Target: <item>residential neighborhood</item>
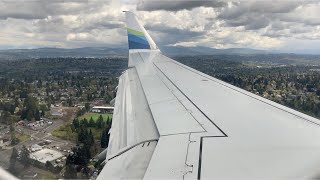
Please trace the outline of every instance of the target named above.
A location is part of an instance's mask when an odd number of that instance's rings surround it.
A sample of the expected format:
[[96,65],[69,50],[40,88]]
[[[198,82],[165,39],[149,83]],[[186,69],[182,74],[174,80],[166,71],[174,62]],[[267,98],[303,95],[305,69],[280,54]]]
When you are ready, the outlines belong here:
[[[27,76],[22,78],[18,77],[8,79],[8,76],[0,77],[0,166],[16,174],[20,178],[55,178],[64,177],[70,169],[66,168],[67,161],[68,157],[75,156],[77,149],[81,149],[84,145],[77,137],[80,132],[73,124],[75,121],[83,122],[90,122],[90,130],[92,139],[90,153],[88,161],[105,148],[105,141],[102,149],[100,142],[102,137],[107,142],[106,135],[112,119],[113,108],[110,102],[115,96],[115,88],[118,80],[114,77],[101,76],[97,77],[84,74],[79,74],[72,72],[65,73],[52,75],[48,74],[38,77]],[[86,176],[96,176],[98,169],[94,166],[94,162],[91,159],[90,164],[80,165],[85,168],[89,167],[90,171],[86,172]],[[22,160],[23,148],[28,155],[26,163]],[[15,159],[12,159],[15,151],[19,152]],[[72,168],[77,167],[72,164]]]

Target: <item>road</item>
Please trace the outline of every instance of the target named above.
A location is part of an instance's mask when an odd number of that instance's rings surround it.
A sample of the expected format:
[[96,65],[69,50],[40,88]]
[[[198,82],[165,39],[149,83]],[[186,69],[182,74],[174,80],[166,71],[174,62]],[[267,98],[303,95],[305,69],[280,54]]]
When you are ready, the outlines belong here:
[[65,123],[61,120],[55,120],[53,124],[45,128],[40,131],[38,131],[30,136],[37,139],[43,139],[52,134],[49,134],[54,130],[58,128],[64,124]]
[[[37,131],[30,129],[26,127],[16,127],[16,130],[21,129],[21,132],[24,132],[22,133],[28,135],[32,138],[30,138],[26,141],[20,143],[14,146],[17,149],[21,149],[24,144],[26,147],[39,143],[45,139],[50,140],[56,144],[62,146],[66,145],[67,144],[74,144],[69,141],[62,140],[51,135],[51,132],[57,128],[58,128],[64,124],[65,123],[61,120],[54,120],[56,121],[49,120],[53,122],[53,124],[48,126],[41,130]],[[9,166],[10,157],[12,152],[12,148],[6,150],[0,151],[0,166],[4,168],[8,168]],[[46,119],[44,120],[48,120],[50,119]]]

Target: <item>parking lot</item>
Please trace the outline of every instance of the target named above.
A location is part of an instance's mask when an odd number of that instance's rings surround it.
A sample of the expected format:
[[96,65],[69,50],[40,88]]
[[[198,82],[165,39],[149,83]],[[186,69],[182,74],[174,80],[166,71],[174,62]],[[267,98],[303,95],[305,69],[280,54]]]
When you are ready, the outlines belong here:
[[[69,141],[60,139],[55,137],[50,134],[55,129],[61,126],[64,122],[61,120],[51,120],[43,117],[42,121],[35,123],[23,123],[21,122],[16,124],[15,128],[16,132],[30,136],[27,140],[16,145],[14,147],[19,150],[24,145],[30,149],[32,145],[41,143],[47,140],[52,143],[43,146],[43,148],[54,149],[61,152],[65,155],[68,155],[68,151],[70,152],[71,148],[76,145]],[[0,166],[4,167],[8,167],[8,165],[12,150],[13,146],[7,145],[0,153]],[[6,136],[10,137],[10,133],[9,126],[3,125],[1,123],[0,132],[0,136]]]

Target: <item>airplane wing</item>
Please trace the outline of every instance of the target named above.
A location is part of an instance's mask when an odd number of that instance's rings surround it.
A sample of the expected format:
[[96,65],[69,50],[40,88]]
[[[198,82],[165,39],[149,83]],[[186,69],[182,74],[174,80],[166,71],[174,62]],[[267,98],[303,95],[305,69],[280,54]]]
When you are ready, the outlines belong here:
[[129,48],[129,56],[128,69],[120,75],[118,88],[107,156],[106,164],[97,179],[262,179],[290,179],[315,178],[319,177],[320,167],[320,124],[319,120],[258,96],[200,72],[171,59],[163,55],[149,35],[132,12],[126,12],[126,16]]

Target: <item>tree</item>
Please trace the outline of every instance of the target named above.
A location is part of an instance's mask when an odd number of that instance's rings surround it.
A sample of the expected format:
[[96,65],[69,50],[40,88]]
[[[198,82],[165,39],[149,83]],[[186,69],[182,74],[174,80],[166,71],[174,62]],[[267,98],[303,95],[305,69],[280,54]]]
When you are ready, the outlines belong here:
[[87,128],[89,125],[89,123],[87,119],[85,117],[82,122],[83,126]]
[[84,142],[85,138],[87,138],[85,136],[84,129],[82,128],[80,128],[80,131],[78,133],[78,142]]
[[9,124],[11,123],[11,117],[9,112],[7,111],[3,111],[1,114],[1,122],[8,125]]
[[14,105],[15,107],[19,107],[20,103],[18,98],[15,98]]
[[108,129],[106,129],[102,131],[101,140],[100,142],[101,148],[107,148],[108,146],[109,140],[109,136],[107,130]]
[[53,166],[52,165],[50,162],[51,161],[46,161],[45,167],[49,170],[52,169]]
[[102,121],[101,128],[105,128],[106,126],[106,122],[104,121]]
[[77,111],[77,117],[79,117],[83,115],[84,113],[85,115],[86,109],[84,108],[80,109]]
[[28,150],[24,144],[21,150],[21,157],[20,155],[22,164],[24,164],[25,167],[29,166],[30,162],[30,160],[29,155],[30,155]]
[[97,120],[96,125],[97,123],[97,128],[102,128],[103,118],[101,114]]
[[88,138],[90,146],[94,144],[94,137],[92,132],[90,128],[89,133],[89,137]]
[[64,176],[65,179],[77,179],[77,173],[75,167],[71,164],[66,164],[66,166]]
[[94,119],[93,121],[92,115],[89,121],[89,127],[95,127],[95,124],[96,126]]
[[26,119],[30,121],[31,120],[35,118],[41,117],[40,116],[38,105],[38,103],[34,97],[28,96],[24,101],[24,105],[23,103],[24,108],[21,115],[21,119]]
[[73,103],[71,98],[70,97],[67,101],[69,107],[72,107]]
[[77,119],[73,119],[73,122],[72,123],[75,129],[78,129],[80,125],[79,122],[79,120]]
[[73,153],[72,155],[70,154],[67,158],[66,165],[71,164],[81,166],[86,166],[88,164],[90,157],[91,159],[90,149],[90,145],[85,144],[82,146],[72,148]]
[[35,111],[35,115],[33,116],[35,116],[35,120],[39,121],[40,119],[40,113],[38,109]]
[[106,123],[106,126],[109,128],[111,128],[112,120],[113,119],[108,116]]
[[15,173],[15,164],[18,157],[19,156],[18,153],[17,149],[14,147],[12,151],[12,153],[10,159],[10,163],[9,170],[11,173]]
[[9,111],[12,115],[14,114],[16,107],[14,104],[10,104]]
[[89,177],[89,173],[90,169],[86,166],[85,166],[82,171],[82,178],[84,179],[88,179]]
[[11,123],[10,126],[10,132],[13,132],[15,129],[13,123]]
[[90,104],[89,103],[85,103],[85,110],[88,112],[90,109]]
[[44,117],[45,115],[45,111],[43,110],[41,110],[41,117]]

